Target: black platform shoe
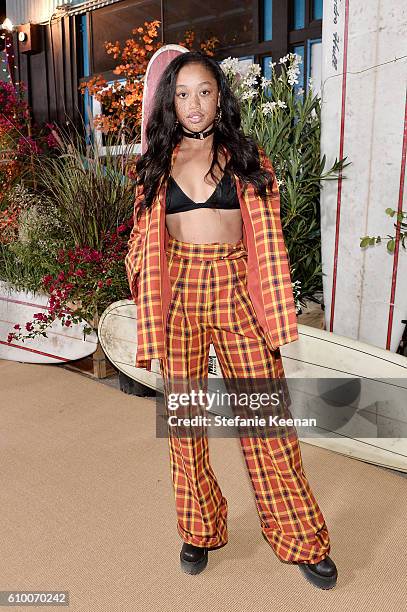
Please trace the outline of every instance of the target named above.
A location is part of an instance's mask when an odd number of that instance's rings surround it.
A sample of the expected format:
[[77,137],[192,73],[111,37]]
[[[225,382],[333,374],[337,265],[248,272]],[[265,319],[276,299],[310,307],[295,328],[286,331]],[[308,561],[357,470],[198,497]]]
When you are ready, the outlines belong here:
[[208,549],[205,547],[198,547],[184,542],[180,554],[181,569],[186,573],[194,575],[198,574],[204,570],[208,562]]
[[300,570],[308,581],[319,588],[324,589],[330,589],[334,587],[337,581],[337,569],[332,559],[328,555],[324,559],[316,563],[299,563],[298,565]]
[[[322,589],[330,589],[334,587],[337,581],[337,569],[332,559],[328,556],[318,563],[298,563],[299,568],[309,582]],[[269,543],[264,533],[262,531],[262,535],[265,541]]]

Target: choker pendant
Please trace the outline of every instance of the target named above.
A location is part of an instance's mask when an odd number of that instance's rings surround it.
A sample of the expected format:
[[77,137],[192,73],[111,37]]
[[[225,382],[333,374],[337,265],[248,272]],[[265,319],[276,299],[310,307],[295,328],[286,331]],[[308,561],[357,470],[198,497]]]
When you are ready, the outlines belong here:
[[206,131],[192,132],[186,132],[182,127],[182,134],[187,137],[192,138],[198,139],[202,140],[212,134],[215,130],[215,126],[213,126],[213,127]]

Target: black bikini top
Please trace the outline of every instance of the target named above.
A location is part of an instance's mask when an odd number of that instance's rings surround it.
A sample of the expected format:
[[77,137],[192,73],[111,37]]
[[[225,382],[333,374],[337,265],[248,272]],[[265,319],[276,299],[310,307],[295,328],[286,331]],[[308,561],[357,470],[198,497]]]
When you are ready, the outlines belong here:
[[222,178],[218,183],[215,190],[205,202],[196,203],[184,193],[175,180],[171,175],[168,180],[166,194],[166,214],[170,214],[187,211],[197,208],[214,208],[215,202],[217,208],[224,209],[239,209],[240,205],[237,194],[235,182],[231,176],[225,173]]

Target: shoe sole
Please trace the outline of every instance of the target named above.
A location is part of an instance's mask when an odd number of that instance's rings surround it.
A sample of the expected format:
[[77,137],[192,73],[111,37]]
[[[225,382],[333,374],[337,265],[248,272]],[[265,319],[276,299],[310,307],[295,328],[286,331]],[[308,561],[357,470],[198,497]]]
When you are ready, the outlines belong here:
[[181,568],[183,572],[191,575],[196,575],[202,572],[206,568],[208,561],[208,551],[205,549],[205,553],[202,559],[194,562],[189,561],[185,561],[180,553],[180,560]]

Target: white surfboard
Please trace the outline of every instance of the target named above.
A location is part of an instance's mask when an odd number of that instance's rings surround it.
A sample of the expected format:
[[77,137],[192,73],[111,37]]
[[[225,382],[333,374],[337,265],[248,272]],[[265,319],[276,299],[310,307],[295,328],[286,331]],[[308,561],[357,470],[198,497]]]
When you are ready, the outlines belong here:
[[52,325],[47,330],[48,337],[40,336],[34,339],[28,339],[24,341],[17,341],[7,342],[8,333],[15,331],[14,325],[19,324],[24,332],[26,323],[32,321],[34,313],[47,312],[49,296],[45,294],[14,290],[7,282],[0,281],[0,359],[32,363],[50,364],[67,362],[85,357],[92,354],[96,351],[98,340],[97,335],[94,331],[83,339],[83,330],[85,326],[85,322],[67,327],[63,326],[59,320],[54,321]]
[[[313,416],[320,417],[333,408],[324,400],[339,389],[346,404],[340,413],[340,419],[329,432],[317,428],[311,436],[300,438],[305,442],[333,450],[349,456],[407,472],[407,357],[319,329],[299,324],[299,340],[280,347],[286,376],[290,381],[289,386],[296,417]],[[133,300],[121,300],[110,305],[101,316],[98,330],[100,343],[109,360],[121,371],[132,379],[153,389],[162,391],[163,386],[158,359],[152,360],[152,372],[134,366],[137,344],[136,328],[137,322],[137,308]],[[208,378],[222,378],[214,346],[210,345]]]
[[161,47],[154,53],[149,62],[144,79],[142,110],[141,139],[141,153],[144,154],[147,149],[146,129],[153,102],[155,91],[162,74],[167,66],[176,56],[189,50],[177,44],[169,44]]

